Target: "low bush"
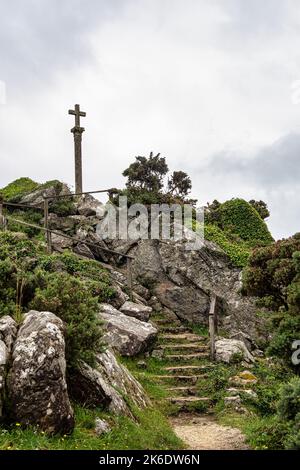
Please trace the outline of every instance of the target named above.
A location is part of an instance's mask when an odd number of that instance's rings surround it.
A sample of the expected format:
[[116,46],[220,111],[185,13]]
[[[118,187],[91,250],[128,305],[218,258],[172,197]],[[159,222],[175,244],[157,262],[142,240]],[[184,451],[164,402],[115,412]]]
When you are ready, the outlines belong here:
[[98,301],[96,300],[83,281],[71,276],[67,273],[62,272],[60,273],[51,273],[46,275],[40,273],[42,287],[38,287],[35,291],[33,300],[29,303],[29,308],[40,311],[51,311],[63,320],[66,325],[66,356],[68,367],[75,366],[79,359],[84,360],[93,366],[95,354],[100,353],[102,349],[101,336],[102,338],[101,323],[98,314]]

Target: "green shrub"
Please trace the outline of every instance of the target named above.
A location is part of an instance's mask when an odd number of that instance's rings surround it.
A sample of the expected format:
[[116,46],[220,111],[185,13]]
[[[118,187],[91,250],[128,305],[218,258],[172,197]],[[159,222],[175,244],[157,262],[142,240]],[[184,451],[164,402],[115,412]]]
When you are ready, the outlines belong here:
[[289,383],[284,385],[281,390],[281,397],[278,406],[278,416],[280,421],[286,425],[287,429],[287,434],[284,440],[284,448],[289,449],[300,450],[300,377],[294,377]]
[[61,254],[44,255],[39,257],[38,264],[39,268],[47,272],[53,272],[62,271],[80,278],[85,284],[94,297],[97,297],[98,302],[106,302],[114,296],[115,292],[111,285],[110,278],[108,272],[101,267],[97,261],[81,259],[77,256],[70,252],[65,252]]
[[245,243],[239,243],[231,241],[225,233],[218,227],[215,225],[209,224],[204,227],[205,240],[206,239],[215,243],[221,248],[222,248],[231,260],[234,265],[238,267],[244,267],[247,263],[248,259],[250,255],[250,250]]
[[12,182],[5,187],[0,190],[1,193],[6,201],[18,201],[23,196],[37,189],[39,185],[31,179],[26,177],[22,177]]
[[300,377],[294,377],[288,383],[283,385],[281,389],[280,400],[278,404],[278,417],[284,421],[294,421],[296,417],[300,412]]
[[[243,280],[243,290],[249,295],[254,295],[262,298],[267,297],[267,302],[271,306],[273,310],[277,310],[282,306],[287,307],[288,303],[295,303],[297,296],[293,298],[295,291],[289,287],[291,283],[297,280],[296,276],[300,273],[298,269],[298,256],[297,254],[300,250],[300,240],[295,236],[285,240],[281,240],[266,247],[256,248],[251,254],[248,265],[244,273]],[[288,294],[290,294],[290,298],[288,301]]]
[[96,353],[101,352],[102,348],[101,337],[102,337],[101,322],[98,315],[98,303],[87,287],[84,282],[66,273],[62,272],[60,273],[51,273],[45,276],[41,274],[44,286],[36,289],[33,300],[30,303],[29,307],[36,310],[43,311],[51,311],[62,319],[66,324],[66,358],[69,366],[76,366],[79,359],[86,361],[90,364],[94,364],[94,357]]
[[257,419],[251,422],[251,420],[245,427],[244,432],[246,433],[247,439],[252,449],[257,450],[280,450],[284,449],[284,440],[286,436],[286,427],[283,423],[279,421],[277,415],[271,415],[273,416],[268,416],[262,419]]
[[261,243],[270,244],[273,240],[267,226],[258,213],[251,204],[242,199],[232,199],[222,204],[218,210],[220,214],[220,222],[222,230],[231,232],[239,236],[242,240],[250,242],[254,244]]
[[73,200],[70,196],[66,198],[62,198],[55,200],[50,205],[49,211],[61,217],[72,215],[76,215],[76,208]]
[[95,351],[101,350],[101,323],[98,317],[98,302],[105,302],[114,295],[108,272],[101,268],[96,261],[80,259],[71,253],[47,255],[41,252],[40,244],[27,240],[23,234],[8,232],[0,233],[0,315],[9,314],[20,320],[22,310],[26,311],[31,308],[44,311],[49,310],[56,314],[66,322],[66,345],[67,359],[69,366],[74,366],[80,358],[92,364]]
[[[13,212],[9,211],[9,215],[13,218],[21,221],[36,225],[40,225],[42,217],[42,213],[40,211],[36,211],[32,209],[29,209],[24,211],[20,210],[14,210]],[[29,227],[20,223],[13,221],[8,220],[8,230],[15,232],[22,232],[28,235],[29,238],[35,237],[41,234],[41,230],[37,228]]]

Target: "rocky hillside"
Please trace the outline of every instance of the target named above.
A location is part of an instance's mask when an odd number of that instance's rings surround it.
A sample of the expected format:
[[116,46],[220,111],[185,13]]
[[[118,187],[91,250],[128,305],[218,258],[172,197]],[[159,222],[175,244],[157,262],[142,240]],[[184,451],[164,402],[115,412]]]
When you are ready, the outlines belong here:
[[[168,411],[217,409],[221,406],[248,416],[247,404],[274,413],[273,403],[263,400],[264,381],[275,380],[272,384],[272,395],[278,383],[277,367],[267,364],[260,349],[270,338],[265,316],[258,312],[257,299],[260,295],[257,282],[251,285],[252,268],[246,270],[247,277],[243,287],[243,272],[241,267],[257,244],[269,254],[272,239],[257,211],[248,203],[238,200],[217,207],[206,229],[209,235],[200,250],[190,251],[185,249],[186,240],[179,241],[102,239],[95,229],[104,216],[103,204],[90,195],[57,199],[57,195],[71,195],[68,186],[54,181],[40,186],[26,179],[21,179],[4,189],[5,200],[15,204],[4,208],[8,222],[7,231],[0,234],[0,414],[5,427],[19,422],[21,426],[36,426],[50,435],[74,433],[81,423],[78,409],[93,413],[93,434],[110,435],[114,417],[123,417],[133,428],[136,422],[142,422],[146,413],[159,413],[167,407]],[[219,334],[216,344],[216,359],[226,367],[210,363],[207,333],[209,307],[212,295],[218,296]],[[44,225],[42,206],[44,194],[49,197],[49,223],[53,253],[47,254],[44,232],[38,229]],[[152,442],[158,437],[162,425],[167,440],[166,448],[181,446],[159,414],[157,430]],[[132,257],[132,292],[129,288],[125,254]],[[250,259],[250,266],[261,261],[254,254]],[[239,222],[240,213],[246,215],[247,223]],[[266,311],[266,303],[260,308]]]

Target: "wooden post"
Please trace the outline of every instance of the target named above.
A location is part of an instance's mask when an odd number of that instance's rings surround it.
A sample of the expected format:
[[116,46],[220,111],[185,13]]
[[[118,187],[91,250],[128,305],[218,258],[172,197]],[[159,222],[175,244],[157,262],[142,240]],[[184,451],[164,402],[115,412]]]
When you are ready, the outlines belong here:
[[132,278],[132,260],[131,258],[127,258],[127,284],[129,291],[130,300],[132,301],[133,299],[132,289],[133,285]]
[[213,362],[215,359],[215,317],[216,299],[216,295],[213,294],[212,298],[211,298],[209,314],[209,326],[210,346],[210,358]]
[[48,215],[49,217],[49,206],[48,199],[46,198],[44,198],[44,226],[46,230],[47,247],[47,251],[50,255],[52,252],[51,233],[49,230]]

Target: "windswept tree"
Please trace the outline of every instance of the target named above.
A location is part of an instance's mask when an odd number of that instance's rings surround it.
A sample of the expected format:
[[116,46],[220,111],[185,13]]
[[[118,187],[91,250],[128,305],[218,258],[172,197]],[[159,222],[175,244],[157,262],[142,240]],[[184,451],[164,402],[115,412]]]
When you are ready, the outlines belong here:
[[126,185],[128,189],[134,188],[157,193],[163,188],[163,180],[168,171],[168,167],[164,157],[160,157],[160,153],[153,157],[153,152],[151,152],[148,158],[143,156],[136,157],[135,162],[130,165],[123,173],[123,176],[127,177],[127,181]]
[[260,200],[258,201],[254,200],[250,200],[249,202],[256,210],[260,216],[263,220],[269,217],[270,215],[267,205],[264,201]]
[[174,171],[168,181],[168,187],[169,193],[176,197],[183,199],[190,193],[192,187],[192,183],[190,178],[185,172],[181,171]]

